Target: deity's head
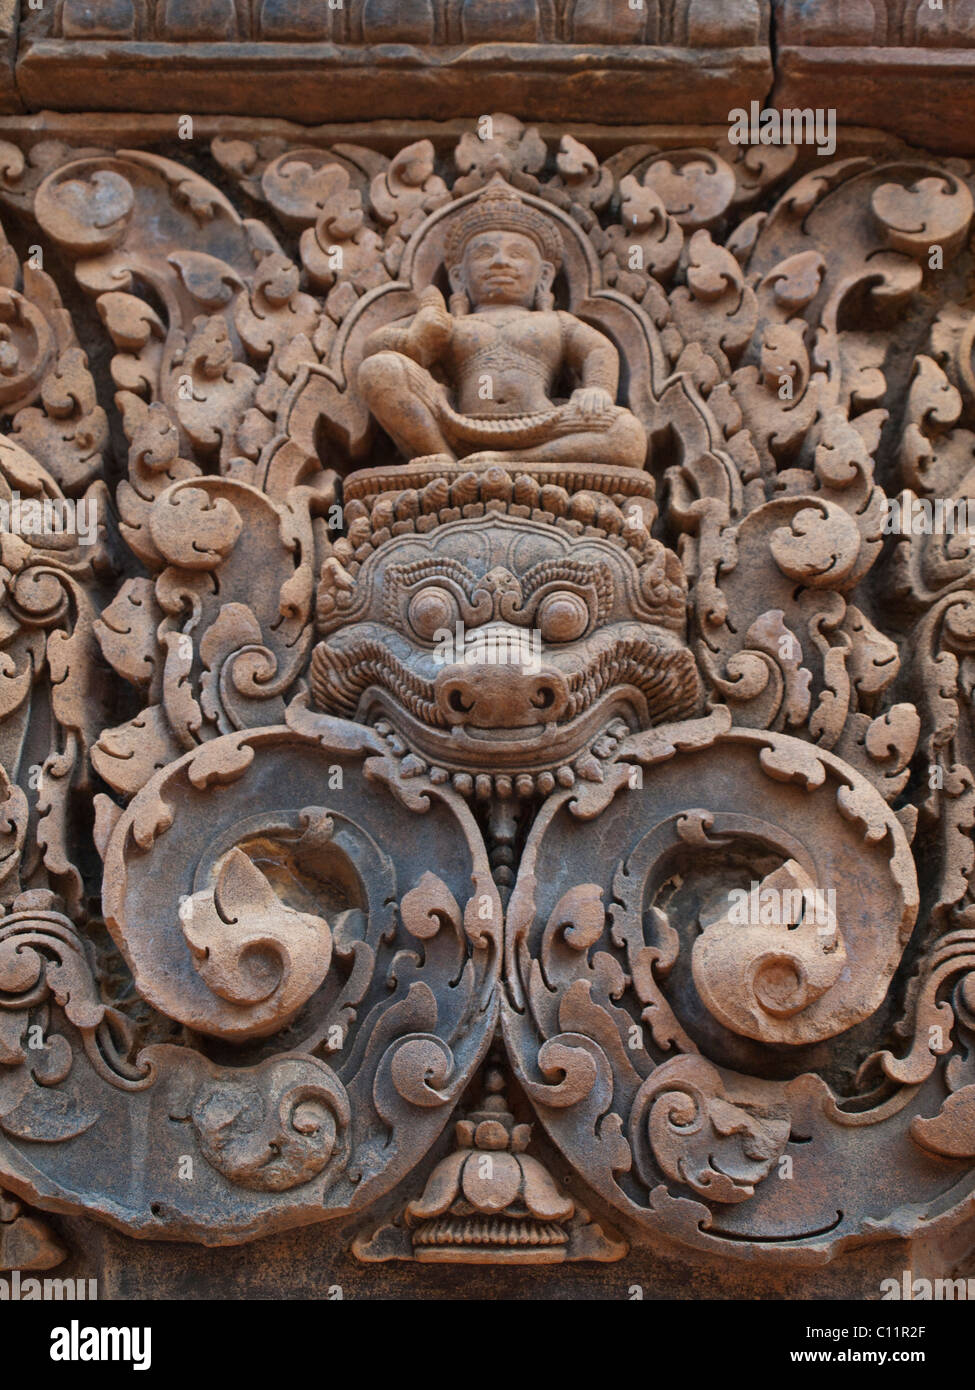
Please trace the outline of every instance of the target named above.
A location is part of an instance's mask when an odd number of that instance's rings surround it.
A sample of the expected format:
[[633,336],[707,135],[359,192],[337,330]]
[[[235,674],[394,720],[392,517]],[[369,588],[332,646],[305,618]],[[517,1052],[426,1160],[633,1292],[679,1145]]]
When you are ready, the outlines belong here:
[[551,287],[562,260],[562,244],[555,228],[548,216],[526,204],[510,186],[498,177],[453,221],[445,244],[445,261],[454,297],[454,311],[485,305],[521,305],[528,308],[551,308]]

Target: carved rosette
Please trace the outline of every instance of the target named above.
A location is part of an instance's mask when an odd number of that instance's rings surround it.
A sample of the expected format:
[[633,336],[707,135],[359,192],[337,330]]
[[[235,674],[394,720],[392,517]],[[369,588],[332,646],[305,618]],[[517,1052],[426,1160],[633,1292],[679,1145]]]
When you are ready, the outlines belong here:
[[[971,1200],[975,1138],[973,575],[970,528],[901,523],[970,497],[975,419],[971,168],[865,137],[830,161],[797,149],[627,145],[602,158],[568,134],[556,147],[508,116],[485,134],[385,148],[218,138],[193,170],[150,148],[5,147],[0,200],[66,283],[0,245],[0,503],[36,503],[35,522],[0,527],[0,883],[0,1182],[20,1200],[93,1215],[133,1234],[228,1243],[365,1209],[408,1177],[398,1219],[355,1240],[360,1258],[471,1259],[478,1244],[517,1264],[541,1240],[553,1260],[618,1258],[630,1229],[749,1259],[822,1260],[842,1245],[958,1218]],[[619,1241],[560,1191],[501,1097],[505,1069],[578,1181],[620,1220]],[[113,397],[103,401],[64,304],[90,297],[109,349]],[[483,1115],[465,1099],[454,1147],[418,1178],[497,1036]],[[99,1165],[107,1141],[132,1150],[127,1164]],[[44,502],[70,519],[57,533],[42,521]],[[498,1169],[482,1186],[473,1160],[487,1153]]]

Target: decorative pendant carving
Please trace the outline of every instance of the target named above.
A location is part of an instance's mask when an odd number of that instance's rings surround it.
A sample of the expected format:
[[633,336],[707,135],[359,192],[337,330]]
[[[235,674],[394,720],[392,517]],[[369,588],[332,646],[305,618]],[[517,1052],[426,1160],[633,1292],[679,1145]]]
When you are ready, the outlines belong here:
[[408,1203],[400,1219],[353,1243],[353,1253],[364,1262],[408,1258],[422,1263],[539,1265],[578,1260],[616,1261],[626,1254],[626,1244],[589,1217],[589,1213],[563,1189],[539,1160],[525,1152],[531,1141],[532,1125],[516,1123],[504,1100],[504,1075],[489,1064],[482,1103],[456,1124],[455,1149],[439,1162],[429,1176],[420,1197]]

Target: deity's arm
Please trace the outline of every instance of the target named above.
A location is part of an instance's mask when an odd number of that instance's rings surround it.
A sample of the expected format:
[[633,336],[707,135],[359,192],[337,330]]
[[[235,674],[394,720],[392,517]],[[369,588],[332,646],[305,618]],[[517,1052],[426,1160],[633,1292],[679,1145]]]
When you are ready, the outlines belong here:
[[401,320],[375,330],[365,342],[365,357],[386,350],[404,354],[425,368],[439,360],[449,345],[453,331],[453,320],[439,291],[432,285],[420,293],[420,308],[408,321]]
[[615,400],[618,386],[619,362],[616,348],[606,336],[565,311],[559,311],[559,317],[562,326],[564,358],[577,373],[582,386],[588,388],[600,388],[607,391]]
[[415,351],[411,351],[410,329],[412,324],[412,318],[382,326],[371,333],[364,344],[363,357],[370,357],[381,351],[396,351],[415,358]]

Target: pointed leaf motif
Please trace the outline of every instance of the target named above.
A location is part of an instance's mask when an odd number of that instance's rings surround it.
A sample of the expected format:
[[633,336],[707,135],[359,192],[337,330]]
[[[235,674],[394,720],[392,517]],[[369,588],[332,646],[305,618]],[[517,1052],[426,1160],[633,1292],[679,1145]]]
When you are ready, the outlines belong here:
[[140,688],[146,689],[158,672],[161,658],[156,632],[163,615],[155,599],[153,585],[148,579],[127,580],[113,601],[94,624],[94,630],[103,654],[118,673]]
[[404,927],[414,936],[420,939],[428,939],[434,936],[445,926],[460,934],[462,927],[462,918],[460,909],[452,894],[439,876],[428,870],[414,887],[405,894],[400,904],[400,914]]
[[947,1097],[937,1115],[930,1118],[916,1117],[911,1122],[911,1136],[925,1149],[950,1158],[975,1158],[975,1085],[969,1085]]

